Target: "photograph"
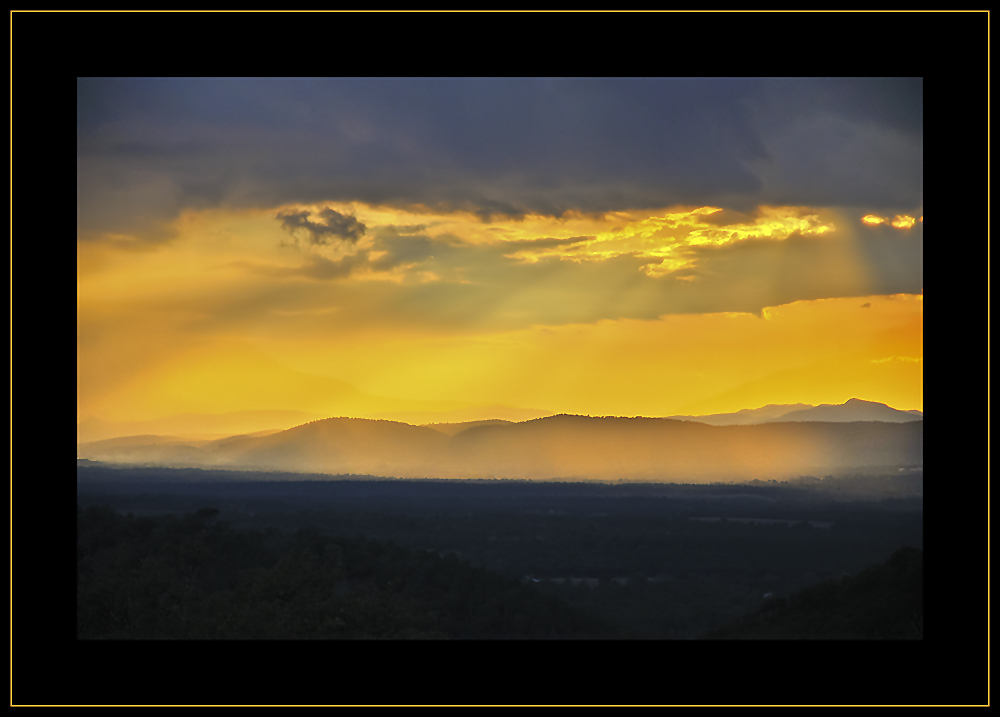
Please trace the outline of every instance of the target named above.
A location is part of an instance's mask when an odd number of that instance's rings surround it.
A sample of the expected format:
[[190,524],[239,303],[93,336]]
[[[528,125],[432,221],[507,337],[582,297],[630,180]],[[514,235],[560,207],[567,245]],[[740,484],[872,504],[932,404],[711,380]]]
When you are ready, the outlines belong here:
[[227,640],[562,641],[923,641],[923,77],[451,77],[77,77],[76,407],[76,640],[83,641]]

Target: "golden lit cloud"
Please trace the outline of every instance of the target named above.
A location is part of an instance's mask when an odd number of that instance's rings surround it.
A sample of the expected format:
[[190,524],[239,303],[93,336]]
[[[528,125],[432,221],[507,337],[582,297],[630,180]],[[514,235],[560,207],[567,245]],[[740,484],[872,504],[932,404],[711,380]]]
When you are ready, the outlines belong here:
[[749,239],[784,239],[795,233],[805,236],[818,236],[837,228],[829,217],[823,218],[814,210],[792,207],[760,207],[755,216],[743,220],[723,221],[713,220],[713,216],[723,212],[719,207],[698,207],[691,209],[662,210],[641,218],[622,212],[606,215],[602,218],[616,225],[603,230],[599,226],[589,227],[596,232],[592,238],[566,245],[558,244],[541,247],[527,246],[506,256],[530,262],[549,257],[579,261],[600,260],[628,254],[651,259],[641,268],[648,276],[657,277],[692,267],[695,261],[685,252],[689,247],[720,246]]
[[[858,397],[910,408],[921,407],[921,296],[907,293],[890,299],[869,291],[881,281],[866,257],[877,256],[898,274],[906,243],[863,250],[837,213],[813,209],[761,207],[749,215],[708,206],[655,211],[494,220],[462,212],[331,203],[260,210],[187,211],[177,220],[175,240],[138,249],[110,241],[78,245],[78,413],[116,420],[149,419],[176,413],[290,409],[325,415],[438,419],[488,406],[601,415],[655,415],[729,411],[776,402],[830,403]],[[352,235],[345,241],[315,226],[326,215]],[[283,213],[302,226],[296,243],[278,217]],[[840,295],[847,299],[795,300]]]
[[[187,212],[177,221],[177,233],[184,238],[173,245],[171,262],[183,273],[192,263],[216,256],[215,269],[238,269],[272,277],[433,282],[468,280],[460,267],[448,264],[446,257],[461,249],[497,250],[504,258],[531,265],[547,258],[585,263],[632,255],[641,261],[636,268],[653,278],[693,268],[697,262],[690,250],[697,247],[720,247],[751,239],[783,240],[792,235],[820,236],[837,230],[831,214],[800,207],[761,207],[752,215],[739,215],[714,207],[677,208],[652,212],[617,212],[595,215],[568,212],[559,218],[537,215],[485,223],[476,215],[466,212],[440,212],[422,207],[394,208],[353,202],[316,205],[291,205],[264,212]],[[338,241],[330,231],[320,241],[290,242],[289,236],[313,236],[324,227],[324,213],[349,223],[354,233],[349,241]],[[680,280],[691,281],[691,276],[677,275]],[[154,252],[158,263],[164,255]],[[423,251],[413,251],[422,242]]]
[[887,223],[893,227],[899,229],[908,229],[914,226],[917,221],[922,222],[922,215],[918,220],[911,216],[907,215],[897,215],[891,220],[887,217],[882,217],[870,214],[862,217],[862,223],[872,226]]

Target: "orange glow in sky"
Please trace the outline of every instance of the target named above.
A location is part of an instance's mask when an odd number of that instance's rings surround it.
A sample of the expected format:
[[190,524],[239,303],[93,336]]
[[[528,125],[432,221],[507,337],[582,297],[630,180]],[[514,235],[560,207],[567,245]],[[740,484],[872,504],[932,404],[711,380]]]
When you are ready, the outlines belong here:
[[558,413],[649,417],[730,412],[779,403],[842,403],[852,398],[922,411],[923,179],[922,78],[91,78],[77,77],[77,435],[165,433],[151,425],[247,432],[281,427],[249,413],[270,412],[287,420],[344,416],[422,423],[491,419],[523,420]]
[[[904,409],[922,409],[922,294],[881,295],[847,222],[828,210],[762,207],[750,215],[703,207],[556,218],[536,216],[486,223],[469,214],[379,207],[355,203],[252,210],[188,211],[176,221],[177,238],[141,250],[114,240],[78,244],[78,418],[93,416],[115,421],[145,420],[178,414],[279,409],[422,422],[496,417],[505,411],[654,416],[727,412],[774,403],[841,403],[854,396]],[[356,218],[367,230],[358,241],[324,245],[292,240],[274,218],[282,209],[318,212],[325,206]],[[781,300],[791,290],[813,292],[815,299]],[[848,295],[823,297],[836,289]]]

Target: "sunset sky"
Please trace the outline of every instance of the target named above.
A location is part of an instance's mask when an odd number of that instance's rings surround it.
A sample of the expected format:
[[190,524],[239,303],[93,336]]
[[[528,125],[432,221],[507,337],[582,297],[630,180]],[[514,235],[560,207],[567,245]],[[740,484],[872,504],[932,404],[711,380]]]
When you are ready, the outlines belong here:
[[661,416],[727,412],[774,403],[841,403],[853,397],[923,410],[922,80],[582,79],[210,79],[82,79],[78,81],[77,420],[144,421],[179,414],[277,410],[422,422],[500,418],[522,420],[552,413]]

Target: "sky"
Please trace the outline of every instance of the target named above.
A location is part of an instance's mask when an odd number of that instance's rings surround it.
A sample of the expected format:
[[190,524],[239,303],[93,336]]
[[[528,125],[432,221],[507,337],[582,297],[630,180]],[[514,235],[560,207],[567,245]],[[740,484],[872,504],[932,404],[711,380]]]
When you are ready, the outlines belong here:
[[923,410],[922,79],[896,79],[179,79],[77,79],[77,419],[147,421],[186,413],[219,414],[264,410],[399,420],[416,423],[493,418],[520,420],[551,414],[658,416],[722,413],[777,403],[839,403],[856,398]]

